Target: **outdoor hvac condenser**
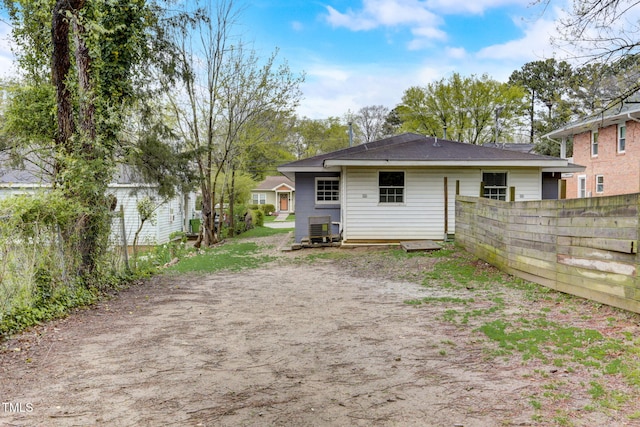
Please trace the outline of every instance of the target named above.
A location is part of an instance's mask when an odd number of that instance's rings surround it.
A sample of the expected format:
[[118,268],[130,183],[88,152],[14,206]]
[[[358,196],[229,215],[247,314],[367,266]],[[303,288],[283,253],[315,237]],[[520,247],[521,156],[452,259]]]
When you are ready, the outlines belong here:
[[331,233],[331,216],[311,216],[308,218],[309,224],[309,239],[310,243],[330,243],[332,238]]

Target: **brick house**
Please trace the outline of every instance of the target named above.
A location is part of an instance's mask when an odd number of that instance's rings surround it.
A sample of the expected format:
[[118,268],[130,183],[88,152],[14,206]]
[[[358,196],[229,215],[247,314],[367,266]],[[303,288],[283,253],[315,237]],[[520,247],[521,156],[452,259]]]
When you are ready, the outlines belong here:
[[544,136],[559,141],[564,145],[568,139],[573,138],[573,162],[586,167],[584,172],[566,174],[566,198],[596,197],[635,193],[640,192],[640,103],[629,103],[600,115],[567,125]]

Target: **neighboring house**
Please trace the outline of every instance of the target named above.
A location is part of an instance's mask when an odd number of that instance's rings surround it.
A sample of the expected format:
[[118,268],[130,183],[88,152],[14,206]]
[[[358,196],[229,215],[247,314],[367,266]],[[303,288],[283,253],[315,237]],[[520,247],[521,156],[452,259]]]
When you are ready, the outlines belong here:
[[[177,196],[172,199],[164,201],[160,199],[154,186],[149,184],[140,183],[130,169],[121,167],[117,178],[114,183],[109,184],[107,192],[117,197],[117,204],[112,225],[112,234],[111,239],[118,244],[122,241],[120,220],[118,215],[121,205],[124,211],[126,236],[129,246],[133,243],[134,235],[140,224],[137,208],[137,202],[145,197],[149,197],[159,202],[154,223],[147,221],[144,225],[139,238],[139,245],[162,244],[168,242],[170,234],[177,231],[188,231],[188,220],[195,216],[195,195],[191,193]],[[42,173],[35,167],[27,167],[23,169],[16,169],[6,166],[7,162],[0,161],[0,200],[19,194],[30,194],[40,191],[45,191],[51,187],[47,175]]]
[[297,195],[295,242],[305,240],[313,229],[308,223],[316,221],[316,217],[330,217],[332,235],[342,235],[343,243],[397,242],[402,240],[441,239],[455,232],[455,197],[457,192],[462,195],[479,196],[482,187],[484,196],[504,200],[534,200],[558,198],[561,172],[583,170],[578,166],[572,165],[565,159],[473,145],[408,133],[282,165],[277,169],[295,182]]
[[593,197],[626,194],[640,192],[640,103],[628,103],[617,109],[567,125],[544,136],[564,143],[569,139],[573,138],[573,161],[585,167],[585,171],[564,176],[567,182],[567,198]]
[[276,212],[281,213],[291,213],[295,212],[295,184],[288,178],[284,176],[267,176],[257,187],[252,190],[252,204],[271,204],[275,206]]

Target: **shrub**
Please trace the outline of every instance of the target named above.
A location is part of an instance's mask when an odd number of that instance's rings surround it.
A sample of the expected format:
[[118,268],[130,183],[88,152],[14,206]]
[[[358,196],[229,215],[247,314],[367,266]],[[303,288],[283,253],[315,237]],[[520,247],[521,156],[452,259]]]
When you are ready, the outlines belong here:
[[249,213],[251,214],[252,218],[252,222],[254,226],[264,226],[264,219],[265,213],[261,210],[250,210]]
[[261,207],[261,209],[265,215],[270,215],[275,212],[276,212],[275,206],[272,204],[263,204],[265,205],[260,205]]

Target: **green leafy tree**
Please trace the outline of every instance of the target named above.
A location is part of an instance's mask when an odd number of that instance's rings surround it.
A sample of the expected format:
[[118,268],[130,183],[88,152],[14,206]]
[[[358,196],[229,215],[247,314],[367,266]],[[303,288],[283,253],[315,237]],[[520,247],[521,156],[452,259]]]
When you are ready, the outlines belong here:
[[298,159],[310,157],[348,147],[349,143],[348,124],[343,122],[339,117],[330,117],[326,119],[310,119],[305,117],[297,121],[293,130],[294,150]]
[[572,72],[571,66],[565,61],[557,61],[552,58],[545,60],[529,62],[520,69],[513,72],[509,79],[509,84],[523,87],[527,92],[527,96],[529,116],[529,135],[530,143],[535,143],[536,129],[536,111],[547,108],[549,113],[538,116],[542,119],[546,117],[548,122],[546,126],[538,126],[542,129],[551,130],[552,126],[550,118],[553,116],[552,109],[561,105],[568,98]]
[[[136,96],[136,87],[145,80],[140,77],[156,57],[151,54],[158,21],[158,8],[141,0],[120,0],[113,2],[89,2],[82,0],[11,1],[5,0],[4,4],[10,16],[14,41],[18,44],[18,61],[24,74],[24,88],[31,90],[54,94],[55,125],[51,131],[46,125],[48,121],[46,112],[35,122],[36,128],[28,128],[14,120],[13,134],[30,143],[51,138],[50,147],[54,161],[53,183],[68,200],[80,203],[85,209],[72,230],[65,230],[64,236],[75,243],[75,250],[81,258],[78,273],[88,281],[96,279],[98,262],[106,247],[110,224],[109,201],[106,195],[106,187],[112,177],[123,113]],[[15,106],[28,105],[17,97]],[[22,135],[16,128],[23,128]]]
[[523,91],[518,87],[498,82],[484,75],[479,78],[475,76],[465,77],[455,73],[448,79],[443,79],[423,87],[411,87],[405,91],[401,103],[396,109],[397,116],[402,123],[401,127],[403,131],[413,132],[461,141],[473,144],[480,144],[495,141],[498,136],[503,140],[509,140],[512,133],[519,125],[518,118],[523,108],[522,100]]

